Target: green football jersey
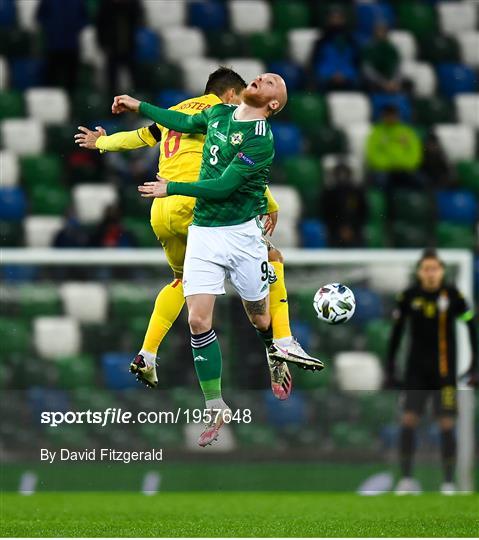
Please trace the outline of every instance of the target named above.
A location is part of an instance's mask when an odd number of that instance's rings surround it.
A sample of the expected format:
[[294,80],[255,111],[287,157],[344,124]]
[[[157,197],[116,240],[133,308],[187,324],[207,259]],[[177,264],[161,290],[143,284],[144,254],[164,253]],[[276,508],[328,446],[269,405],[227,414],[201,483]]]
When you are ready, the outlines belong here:
[[265,119],[242,121],[235,119],[236,106],[219,104],[195,116],[195,122],[207,122],[207,134],[204,146],[199,180],[220,177],[229,166],[244,178],[242,185],[224,200],[215,200],[198,198],[195,206],[193,224],[201,226],[226,226],[240,224],[265,213],[267,206],[266,198],[264,194],[274,155],[274,146],[273,137],[269,123]]

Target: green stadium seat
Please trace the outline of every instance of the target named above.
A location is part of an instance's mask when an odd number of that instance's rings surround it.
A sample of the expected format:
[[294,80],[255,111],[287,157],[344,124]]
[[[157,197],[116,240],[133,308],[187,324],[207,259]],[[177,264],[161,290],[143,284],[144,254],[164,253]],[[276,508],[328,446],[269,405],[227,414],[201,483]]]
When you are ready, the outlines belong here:
[[306,213],[317,214],[317,209],[319,194],[322,186],[323,180],[322,168],[319,160],[315,158],[303,156],[286,158],[282,163],[284,170],[286,182],[297,189],[301,195]]
[[386,219],[386,213],[387,213],[385,196],[383,192],[377,189],[369,189],[367,192],[367,200],[369,212],[369,218],[371,222],[378,223],[383,223]]
[[0,28],[0,55],[4,55],[8,57],[25,57],[29,56],[33,53],[34,43],[34,38],[32,34],[24,30],[17,28],[10,29],[6,28]]
[[239,442],[242,447],[259,447],[272,448],[277,445],[277,437],[274,430],[271,426],[264,424],[263,425],[240,423],[235,428],[235,434]]
[[438,96],[431,96],[427,98],[419,98],[414,101],[414,107],[413,105],[415,123],[425,127],[440,123],[454,123],[455,119],[454,108],[444,100]]
[[4,221],[0,221],[0,247],[20,247],[23,243],[23,228],[21,222]]
[[440,222],[437,227],[437,238],[438,246],[444,248],[461,248],[474,249],[475,245],[475,235],[472,227],[448,223],[444,222]]
[[6,360],[5,356],[14,353],[25,353],[30,349],[31,341],[31,329],[28,322],[21,318],[8,318],[2,317],[0,320],[0,339],[2,355],[2,361]]
[[458,62],[460,59],[459,47],[456,39],[450,36],[446,36],[441,34],[437,34],[425,40],[419,40],[420,45],[419,54],[420,58],[430,63],[435,64],[445,62]]
[[368,322],[366,328],[367,347],[369,351],[374,352],[381,360],[386,360],[386,358],[391,330],[391,322],[384,320],[374,320]]
[[202,409],[204,403],[202,397],[196,392],[192,392],[191,388],[182,387],[171,388],[170,395],[173,401],[174,407],[179,407],[184,410],[186,409],[193,410],[198,408]]
[[316,155],[321,156],[329,154],[340,154],[345,152],[347,148],[346,138],[343,131],[328,127],[323,126],[316,129],[310,133],[308,138],[311,152]]
[[16,388],[28,388],[34,386],[48,386],[53,385],[56,379],[56,366],[50,364],[44,360],[29,357],[28,362],[24,362],[22,365],[22,378],[14,378],[13,382]]
[[385,228],[383,223],[375,221],[369,221],[366,225],[364,230],[366,246],[370,248],[380,248],[387,247],[387,241]]
[[[325,364],[325,369],[318,373],[314,373],[301,369],[290,368],[293,379],[294,388],[299,389],[308,390],[331,386],[333,374],[333,368],[331,360],[324,355],[320,350],[318,355]],[[311,350],[309,354],[314,354]]]
[[0,120],[7,118],[21,117],[25,116],[25,108],[24,99],[22,93],[14,90],[8,90],[0,92],[0,102],[2,103],[2,107],[0,109]]
[[429,224],[421,223],[412,223],[409,221],[396,221],[393,225],[393,243],[395,247],[404,248],[422,248],[425,246],[430,245],[431,241],[431,234]]
[[133,287],[129,284],[114,284],[110,290],[110,298],[112,314],[116,317],[120,319],[130,318],[135,316],[150,317],[156,295],[149,289],[137,286]]
[[421,191],[407,190],[403,189],[395,191],[392,203],[393,205],[393,210],[395,219],[402,220],[406,222],[423,223],[430,223],[434,216],[434,206],[432,201],[428,194]]
[[136,186],[129,186],[123,189],[122,188],[120,195],[123,214],[128,217],[141,218],[144,220],[149,221],[150,218],[151,200],[140,197]]
[[60,388],[65,389],[89,388],[95,385],[95,369],[94,360],[91,356],[85,355],[79,355],[56,360],[55,364],[57,368],[57,384]]
[[479,195],[479,160],[472,161],[461,161],[457,163],[457,174],[461,186],[474,192]]
[[63,157],[78,148],[74,142],[74,136],[78,131],[79,122],[75,123],[71,123],[59,125],[54,125],[46,126],[47,151],[59,155]]
[[[109,118],[111,114],[111,98],[97,92],[83,92],[80,90],[75,93],[72,102],[72,115],[80,120],[84,124],[90,121],[95,121],[104,118]],[[76,130],[71,136],[72,138]]]
[[37,284],[35,285],[26,285],[22,286],[19,292],[18,300],[20,312],[24,317],[32,318],[38,316],[54,316],[62,314],[62,304],[58,288],[54,286]]
[[22,182],[30,189],[40,184],[43,186],[54,187],[56,188],[61,185],[61,180],[63,173],[62,160],[58,155],[52,154],[44,154],[46,155],[24,157],[21,160]]
[[114,350],[122,349],[125,336],[123,333],[123,327],[116,321],[110,319],[107,325],[95,324],[86,324],[82,325],[82,343],[84,350],[89,352],[91,354],[97,355]]
[[90,447],[90,439],[87,433],[87,429],[86,425],[76,424],[71,426],[67,425],[62,425],[61,428],[57,427],[49,427],[45,430],[45,434],[48,439],[48,444],[57,449],[67,447],[70,449],[84,449]]
[[86,410],[90,408],[93,410],[101,410],[110,407],[115,407],[117,400],[111,392],[103,388],[87,388],[83,387],[79,388],[73,389],[72,394],[72,399],[78,408]]
[[372,449],[376,445],[376,441],[369,429],[345,422],[337,422],[332,427],[331,435],[334,445],[339,449],[353,449],[355,448],[363,450]]
[[[131,335],[133,342],[137,344],[139,348],[143,342],[145,333],[148,326],[150,316],[135,316],[127,320],[127,330]],[[153,310],[154,304],[154,298],[151,298],[150,310]]]
[[308,6],[303,0],[278,0],[272,4],[273,9],[274,27],[280,30],[285,31],[294,28],[303,28],[311,26],[311,17]]
[[243,37],[235,33],[227,31],[221,32],[208,32],[206,36],[208,47],[208,56],[221,59],[228,58],[236,58],[245,56],[247,49],[247,43],[245,42]]
[[136,69],[136,75],[138,84],[140,88],[153,92],[157,92],[166,88],[181,88],[183,84],[182,79],[183,79],[181,70],[177,65],[164,62],[156,63],[151,64],[147,63],[139,64]]
[[312,288],[294,292],[289,295],[289,301],[291,314],[291,318],[299,319],[299,320],[313,324],[317,324],[318,322],[317,316],[314,310],[312,302],[316,289]]
[[249,47],[251,56],[267,62],[280,58],[285,57],[286,41],[285,36],[281,33],[277,31],[271,31],[267,33],[258,33],[252,34],[249,38]]
[[156,425],[152,424],[144,424],[139,429],[141,435],[150,445],[159,446],[163,448],[174,447],[180,447],[184,439],[182,425],[178,424],[161,424]]
[[300,127],[309,132],[314,132],[319,126],[327,124],[327,105],[324,97],[318,94],[306,93],[295,93],[289,98],[288,111],[291,118]]
[[401,1],[397,7],[397,27],[403,29],[408,30],[414,34],[419,40],[429,40],[429,36],[433,35],[437,30],[437,18],[435,9],[433,5],[418,0],[414,1]]
[[149,222],[148,216],[141,218],[132,218],[128,217],[123,219],[123,224],[128,231],[129,231],[134,235],[138,242],[139,247],[149,248],[154,247],[158,247],[159,245],[158,241],[153,231]]
[[32,214],[39,215],[63,215],[67,209],[70,202],[70,196],[69,191],[62,187],[56,187],[44,186],[40,184],[32,187],[29,191],[30,210]]

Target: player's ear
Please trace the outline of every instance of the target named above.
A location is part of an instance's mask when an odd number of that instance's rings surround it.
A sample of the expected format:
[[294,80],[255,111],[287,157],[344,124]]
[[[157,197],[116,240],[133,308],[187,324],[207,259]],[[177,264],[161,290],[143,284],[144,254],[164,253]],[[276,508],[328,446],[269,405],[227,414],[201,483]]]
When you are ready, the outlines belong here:
[[272,115],[279,111],[280,105],[279,101],[275,99],[275,100],[270,101],[268,105],[271,111]]

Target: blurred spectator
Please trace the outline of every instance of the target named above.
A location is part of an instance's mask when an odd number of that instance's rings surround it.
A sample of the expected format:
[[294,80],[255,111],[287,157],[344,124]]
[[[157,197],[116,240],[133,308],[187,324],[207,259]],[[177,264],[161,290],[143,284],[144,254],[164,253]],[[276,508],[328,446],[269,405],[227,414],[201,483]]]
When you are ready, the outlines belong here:
[[338,6],[333,6],[330,11],[323,34],[315,44],[312,55],[312,67],[320,86],[328,90],[348,90],[356,87],[358,83],[358,46],[348,26],[344,11]]
[[79,34],[87,22],[87,14],[85,0],[40,0],[36,14],[37,20],[42,29],[45,46],[46,69],[45,74],[47,85],[65,87],[70,93],[75,89],[79,65]]
[[417,173],[422,157],[422,151],[420,139],[414,130],[400,120],[398,109],[395,105],[390,104],[383,107],[380,121],[374,125],[367,139],[366,152],[366,159],[367,165],[373,176],[374,182],[389,190],[401,187],[417,187],[420,181]]
[[82,248],[87,247],[88,239],[86,234],[72,209],[67,214],[62,228],[55,237],[53,243],[53,247],[58,248]]
[[338,163],[333,170],[331,184],[324,188],[320,198],[321,204],[320,212],[328,230],[328,245],[335,247],[361,247],[363,243],[363,228],[366,222],[368,210],[364,188],[354,182],[352,170],[347,164]]
[[423,151],[423,156],[421,168],[421,173],[424,178],[425,185],[432,188],[445,188],[452,187],[454,183],[453,172],[451,165],[437,135],[433,132],[429,132],[424,140]]
[[125,229],[121,222],[121,214],[119,208],[115,205],[111,205],[106,210],[103,218],[92,235],[90,243],[92,247],[118,248],[125,247],[136,247],[136,239],[132,233]]
[[388,92],[392,93],[397,92],[401,89],[401,82],[399,69],[400,63],[400,56],[396,48],[388,39],[388,29],[386,25],[382,23],[375,26],[374,36],[371,42],[365,49],[363,53],[363,73],[369,90],[377,92]]
[[105,53],[107,61],[107,83],[110,96],[120,93],[118,85],[120,69],[125,67],[133,83],[135,79],[135,51],[136,45],[135,40],[136,32],[142,21],[143,13],[141,2],[137,0],[102,0],[97,15],[96,26],[98,43]]

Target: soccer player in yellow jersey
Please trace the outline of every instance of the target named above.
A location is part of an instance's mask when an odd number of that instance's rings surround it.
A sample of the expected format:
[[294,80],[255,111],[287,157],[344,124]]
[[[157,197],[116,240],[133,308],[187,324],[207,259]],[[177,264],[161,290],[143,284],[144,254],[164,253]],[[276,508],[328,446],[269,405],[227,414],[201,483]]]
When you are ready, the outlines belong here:
[[[151,224],[154,232],[164,249],[168,262],[174,273],[174,280],[159,292],[141,350],[130,367],[140,380],[149,386],[156,386],[157,380],[155,361],[159,346],[181,311],[184,304],[182,279],[188,227],[192,221],[195,198],[176,195],[168,198],[155,198],[151,208]],[[75,140],[81,147],[100,150],[100,152],[128,150],[160,144],[159,168],[161,176],[180,182],[197,178],[199,174],[205,135],[183,134],[154,124],[129,132],[121,132],[108,136],[100,126],[94,131],[79,126],[80,133],[75,136]],[[271,276],[270,299],[270,309],[275,342],[294,353],[307,355],[291,335],[282,254],[269,243],[269,260],[274,269]],[[203,95],[182,102],[171,108],[189,115],[193,115],[220,103],[240,103],[240,95],[246,85],[243,79],[231,69],[221,67],[210,75]],[[286,399],[291,394],[292,380],[286,362],[268,359],[273,393],[279,399]],[[276,224],[278,206],[268,188],[265,193],[268,200],[268,216],[265,223],[265,230],[271,234]]]

